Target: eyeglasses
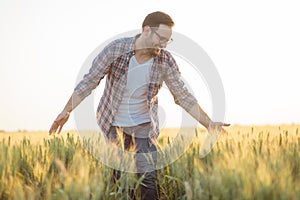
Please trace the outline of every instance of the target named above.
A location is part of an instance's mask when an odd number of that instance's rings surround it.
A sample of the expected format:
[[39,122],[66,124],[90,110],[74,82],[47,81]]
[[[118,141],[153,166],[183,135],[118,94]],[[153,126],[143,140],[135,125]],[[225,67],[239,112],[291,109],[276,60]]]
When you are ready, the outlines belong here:
[[169,44],[172,42],[173,42],[173,38],[168,39],[160,35],[155,31],[153,31],[159,38],[160,45],[161,44],[166,44],[164,43]]

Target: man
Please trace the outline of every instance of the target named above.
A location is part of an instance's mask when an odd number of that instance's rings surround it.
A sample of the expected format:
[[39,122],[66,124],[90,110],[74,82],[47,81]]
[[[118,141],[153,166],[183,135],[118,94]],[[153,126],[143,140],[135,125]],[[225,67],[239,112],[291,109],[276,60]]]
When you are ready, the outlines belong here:
[[[134,37],[118,39],[112,42],[101,51],[94,60],[89,72],[84,76],[82,81],[76,86],[70,99],[63,110],[58,116],[52,125],[49,131],[50,135],[57,132],[60,132],[63,126],[68,119],[71,111],[87,96],[97,87],[101,79],[106,76],[106,85],[97,110],[97,121],[102,131],[107,137],[109,141],[116,142],[119,129],[123,130],[124,145],[127,150],[130,145],[134,145],[137,153],[156,152],[156,140],[159,134],[158,117],[157,111],[158,107],[157,93],[161,87],[163,82],[165,82],[172,94],[176,103],[182,107],[206,128],[217,128],[224,132],[225,130],[221,127],[230,125],[220,122],[213,122],[198,104],[195,98],[186,88],[183,81],[181,79],[178,67],[173,57],[168,51],[164,49],[168,43],[172,41],[172,29],[174,22],[170,16],[162,12],[155,12],[147,15],[142,25],[142,33]],[[139,177],[143,176],[143,186],[141,187],[142,199],[158,199],[158,190],[155,182],[157,177],[157,173],[155,169],[155,163],[150,163],[140,157],[136,161],[137,168],[143,173],[138,173]],[[155,160],[155,153],[152,158]],[[119,177],[117,170],[116,177]]]

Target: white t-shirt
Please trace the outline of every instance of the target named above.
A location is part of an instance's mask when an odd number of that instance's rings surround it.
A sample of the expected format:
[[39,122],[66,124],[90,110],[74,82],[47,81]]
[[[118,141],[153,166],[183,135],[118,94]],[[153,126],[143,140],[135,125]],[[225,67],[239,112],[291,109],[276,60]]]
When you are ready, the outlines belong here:
[[127,76],[127,81],[124,93],[122,99],[121,103],[115,116],[112,125],[117,126],[124,127],[128,127],[137,125],[151,121],[148,110],[147,105],[147,97],[148,85],[150,76],[150,72],[153,62],[153,58],[142,64],[139,64],[135,57],[136,56],[132,56],[129,63],[129,67]]

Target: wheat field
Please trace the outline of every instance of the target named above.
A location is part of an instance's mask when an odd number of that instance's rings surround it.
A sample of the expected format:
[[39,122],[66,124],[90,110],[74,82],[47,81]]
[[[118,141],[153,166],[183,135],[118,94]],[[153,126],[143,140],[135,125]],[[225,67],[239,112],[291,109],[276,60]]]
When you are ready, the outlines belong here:
[[[219,136],[219,140],[208,155],[204,157],[200,157],[200,150],[207,133],[204,129],[185,129],[186,133],[195,136],[185,153],[174,162],[158,170],[158,182],[160,186],[160,199],[296,199],[300,199],[300,125],[279,125],[275,126],[234,126],[227,128],[228,134]],[[76,131],[66,131],[59,135],[50,137],[46,132],[0,132],[0,199],[130,199],[128,190],[134,190],[138,195],[140,182],[133,173],[122,176],[118,182],[113,183],[112,178],[113,170],[102,163],[86,150],[88,141],[80,138]],[[177,131],[176,129],[164,129],[161,134],[159,140],[161,146],[172,143]]]

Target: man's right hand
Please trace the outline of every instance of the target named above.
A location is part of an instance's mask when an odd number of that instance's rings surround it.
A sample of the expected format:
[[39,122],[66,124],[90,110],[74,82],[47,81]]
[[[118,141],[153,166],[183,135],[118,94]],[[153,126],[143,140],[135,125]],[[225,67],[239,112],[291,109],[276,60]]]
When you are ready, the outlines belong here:
[[[55,134],[56,132],[59,134],[61,132],[62,128],[67,121],[70,115],[70,112],[66,112],[62,111],[64,112],[60,113],[53,123],[49,131],[49,135]],[[58,127],[59,128],[58,133],[57,131]]]

